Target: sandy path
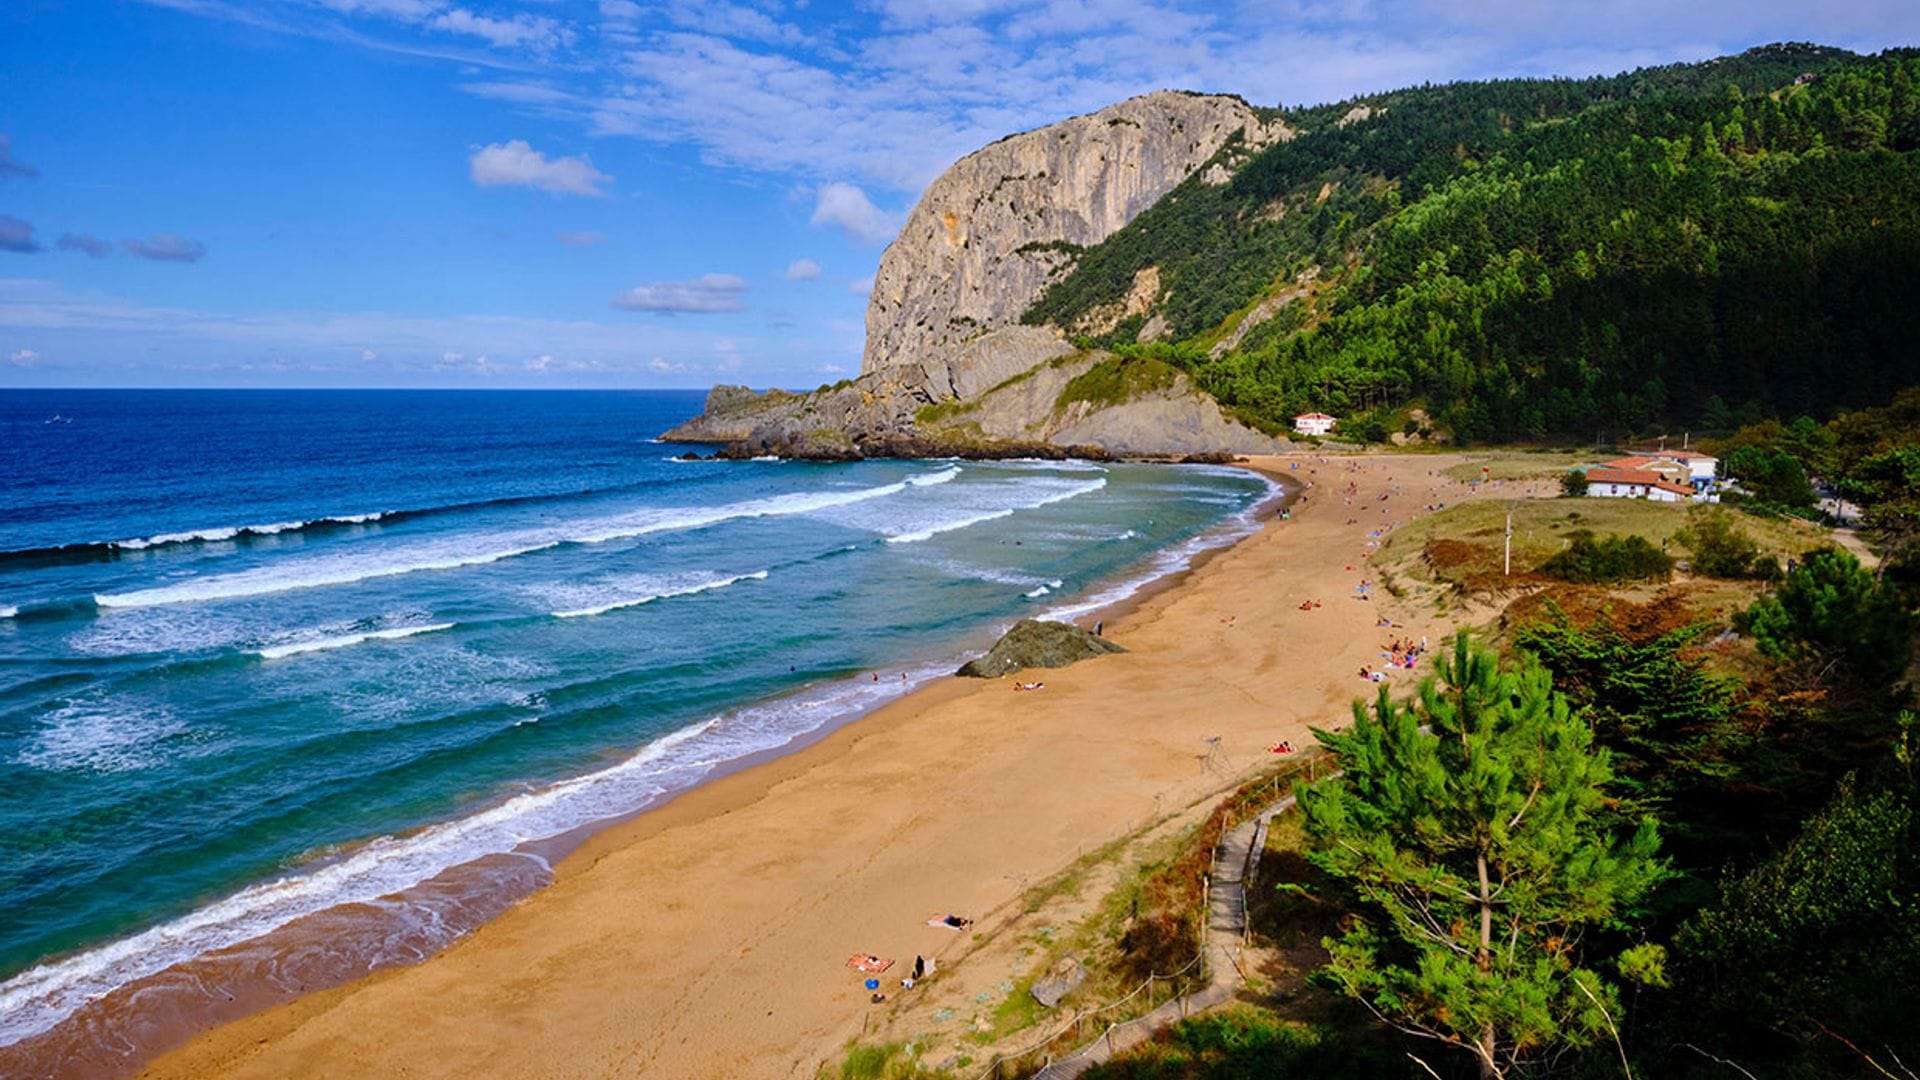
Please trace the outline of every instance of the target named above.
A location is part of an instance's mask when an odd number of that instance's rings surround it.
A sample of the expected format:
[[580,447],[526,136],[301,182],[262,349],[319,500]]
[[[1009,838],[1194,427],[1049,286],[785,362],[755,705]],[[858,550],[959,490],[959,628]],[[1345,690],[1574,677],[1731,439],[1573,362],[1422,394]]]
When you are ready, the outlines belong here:
[[[1014,695],[1008,681],[947,680],[884,709],[795,755],[727,777],[595,839],[562,867],[560,881],[421,966],[384,973],[212,1031],[149,1067],[150,1077],[807,1076],[859,1031],[872,1005],[845,960],[858,951],[899,958],[958,951],[958,935],[923,925],[932,912],[988,913],[1090,847],[1268,762],[1273,740],[1305,741],[1307,724],[1339,724],[1365,686],[1354,675],[1389,634],[1443,634],[1438,624],[1379,631],[1376,604],[1353,599],[1368,528],[1407,521],[1434,497],[1458,502],[1466,489],[1431,475],[1458,459],[1405,456],[1313,463],[1315,487],[1290,521],[1276,521],[1107,629],[1131,652],[1044,674],[1045,691]],[[1207,765],[1207,736],[1217,736],[1229,768]],[[1348,507],[1339,492],[1352,480],[1362,489]],[[1288,476],[1310,478],[1305,458]],[[1383,504],[1393,476],[1403,489]]]

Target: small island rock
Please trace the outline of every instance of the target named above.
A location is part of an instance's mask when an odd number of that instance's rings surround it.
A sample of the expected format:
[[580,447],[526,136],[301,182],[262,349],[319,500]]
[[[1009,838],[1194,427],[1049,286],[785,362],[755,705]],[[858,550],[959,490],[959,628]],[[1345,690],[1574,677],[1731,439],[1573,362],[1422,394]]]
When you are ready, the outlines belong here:
[[959,669],[958,675],[985,678],[999,677],[1030,667],[1058,668],[1093,657],[1127,650],[1091,632],[1066,623],[1023,619],[1007,632],[985,656],[970,661]]

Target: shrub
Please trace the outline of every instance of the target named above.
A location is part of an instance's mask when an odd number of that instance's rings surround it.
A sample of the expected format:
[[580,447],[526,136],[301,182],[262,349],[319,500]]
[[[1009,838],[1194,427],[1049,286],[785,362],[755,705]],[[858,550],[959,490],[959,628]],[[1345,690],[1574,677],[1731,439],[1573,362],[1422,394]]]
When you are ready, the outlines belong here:
[[1572,469],[1565,473],[1560,480],[1562,495],[1569,497],[1583,497],[1588,494],[1589,482],[1586,471],[1578,469]]
[[1666,580],[1671,576],[1673,559],[1643,538],[1635,535],[1612,535],[1597,539],[1590,530],[1582,529],[1570,534],[1571,545],[1549,559],[1539,567],[1540,572],[1574,583],[1595,584],[1637,580]]
[[1863,688],[1887,687],[1903,675],[1911,657],[1913,618],[1896,588],[1875,579],[1852,555],[1831,547],[1807,553],[1776,594],[1761,598],[1735,620],[1738,628],[1752,635],[1759,650],[1777,659],[1806,663],[1825,672],[1840,667],[1850,671]]
[[1698,516],[1675,537],[1692,552],[1691,566],[1694,573],[1725,579],[1746,579],[1777,580],[1781,572],[1777,559],[1762,553],[1758,545],[1748,534],[1737,528],[1725,514],[1711,513]]
[[1387,1041],[1360,1037],[1340,1029],[1291,1023],[1266,1012],[1242,1006],[1196,1016],[1179,1023],[1160,1039],[1085,1072],[1087,1080],[1153,1080],[1201,1077],[1312,1077],[1316,1080],[1368,1080],[1405,1073],[1406,1058]]
[[1784,451],[1760,446],[1743,446],[1729,453],[1725,467],[1728,475],[1739,479],[1743,487],[1763,504],[1790,510],[1808,508],[1815,502],[1815,492],[1800,462]]

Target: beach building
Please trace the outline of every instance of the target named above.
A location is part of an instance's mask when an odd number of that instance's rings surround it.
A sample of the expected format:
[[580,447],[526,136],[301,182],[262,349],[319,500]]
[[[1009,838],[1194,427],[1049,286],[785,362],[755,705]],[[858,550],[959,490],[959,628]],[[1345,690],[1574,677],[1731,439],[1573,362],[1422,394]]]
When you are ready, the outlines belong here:
[[1693,489],[1650,469],[1622,468],[1616,463],[1591,467],[1586,471],[1588,497],[1631,498],[1644,498],[1652,501],[1671,502],[1691,501],[1696,497]]
[[1697,491],[1711,487],[1715,481],[1719,462],[1714,456],[1688,450],[1657,450],[1637,451],[1635,457],[1670,463],[1684,469],[1687,475],[1686,482]]
[[1675,461],[1644,455],[1634,455],[1602,463],[1602,468],[1654,473],[1674,484],[1691,487],[1690,472],[1687,466]]
[[1335,417],[1318,411],[1295,416],[1293,423],[1294,429],[1297,433],[1316,436],[1322,436],[1331,433],[1336,423]]

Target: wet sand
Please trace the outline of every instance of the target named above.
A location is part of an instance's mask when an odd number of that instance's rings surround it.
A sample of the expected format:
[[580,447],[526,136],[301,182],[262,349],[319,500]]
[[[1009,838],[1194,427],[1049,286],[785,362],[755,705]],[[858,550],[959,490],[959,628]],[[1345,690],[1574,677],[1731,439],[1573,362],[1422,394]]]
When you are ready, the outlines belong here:
[[[875,1009],[848,956],[868,953],[903,961],[882,978],[892,991],[916,954],[958,953],[962,935],[925,924],[935,913],[960,912],[988,924],[1024,890],[1099,843],[1269,764],[1274,741],[1310,742],[1308,726],[1339,726],[1368,686],[1355,675],[1391,636],[1445,635],[1438,623],[1380,630],[1378,602],[1357,600],[1369,529],[1411,521],[1429,501],[1462,502],[1467,490],[1434,474],[1460,458],[1413,456],[1257,460],[1269,472],[1315,483],[1302,505],[1107,623],[1107,635],[1131,651],[1060,670],[1020,674],[1046,689],[1015,694],[1015,680],[944,679],[790,755],[733,773],[590,839],[558,866],[557,881],[419,966],[382,972],[213,1029],[148,1066],[146,1077],[718,1077],[807,1076],[838,1055]],[[1348,506],[1340,491],[1352,481],[1360,488]]]

